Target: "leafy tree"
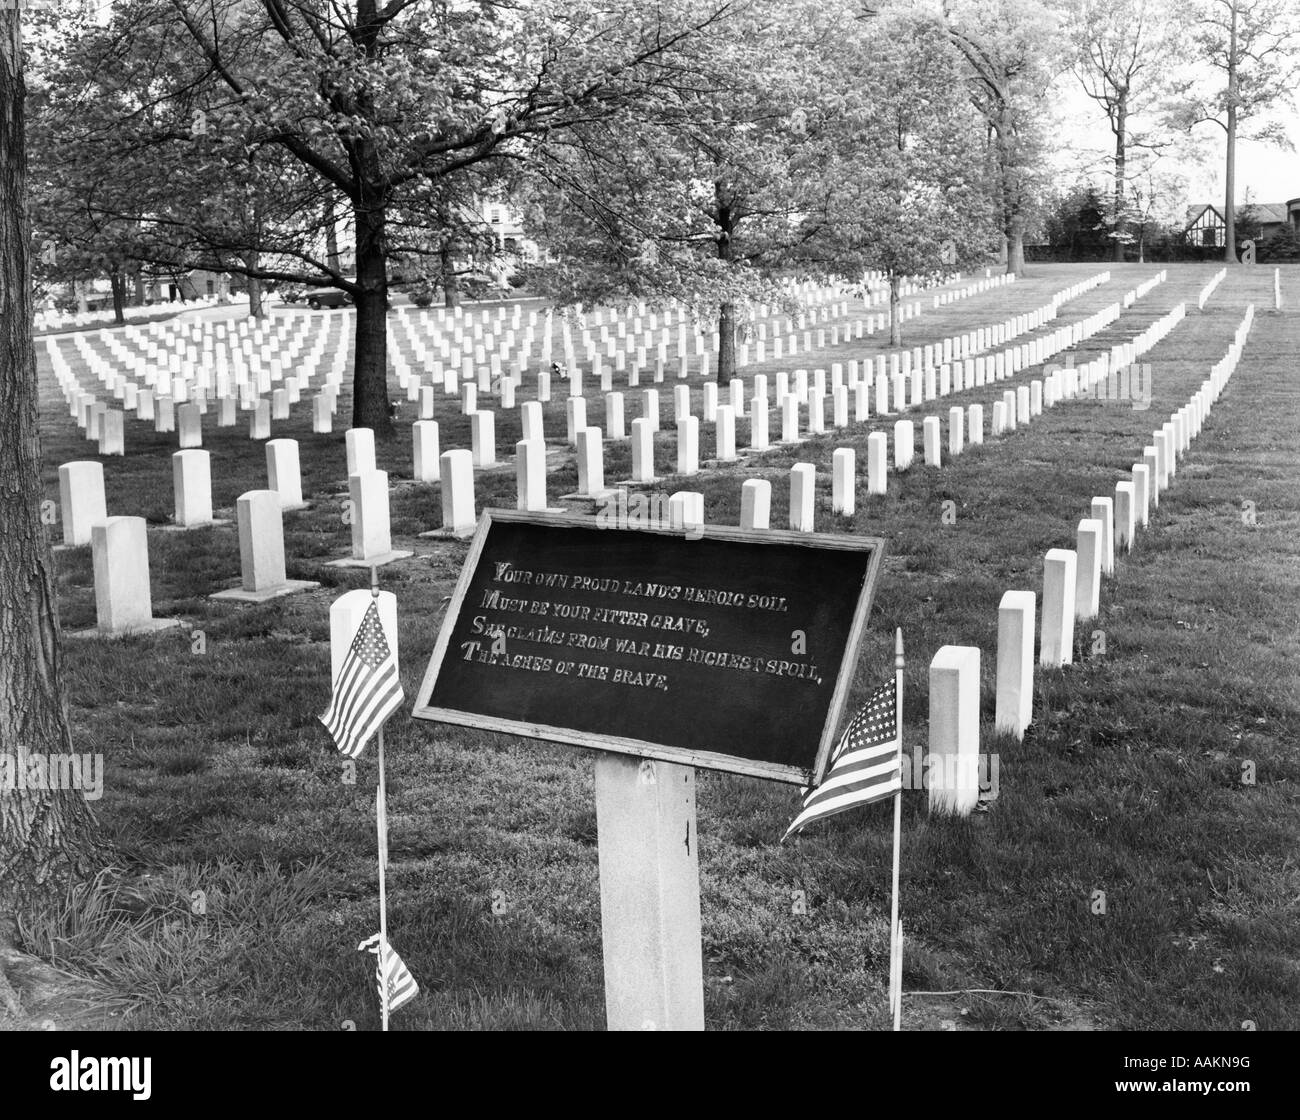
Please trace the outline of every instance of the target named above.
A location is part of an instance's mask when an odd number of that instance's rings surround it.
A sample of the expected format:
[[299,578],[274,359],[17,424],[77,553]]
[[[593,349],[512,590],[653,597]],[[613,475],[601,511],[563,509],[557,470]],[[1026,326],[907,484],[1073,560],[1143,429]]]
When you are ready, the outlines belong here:
[[1194,42],[1200,56],[1217,74],[1211,83],[1197,76],[1181,82],[1178,91],[1182,106],[1171,115],[1172,122],[1188,130],[1202,123],[1214,123],[1225,131],[1225,260],[1236,264],[1238,243],[1236,224],[1235,156],[1238,136],[1290,146],[1285,122],[1278,110],[1287,106],[1300,72],[1300,21],[1293,0],[1202,0],[1191,10],[1195,23]]
[[1046,91],[1062,51],[1059,15],[1040,0],[944,0],[942,8],[948,35],[965,60],[971,101],[983,118],[987,127],[990,176],[1007,254],[1006,271],[1021,275],[1024,263],[1024,234],[1043,190]]
[[1114,260],[1123,261],[1126,244],[1134,240],[1129,226],[1136,216],[1130,208],[1127,190],[1133,156],[1138,150],[1157,151],[1169,144],[1168,138],[1134,126],[1134,120],[1145,121],[1170,96],[1178,58],[1185,44],[1181,27],[1156,0],[1082,0],[1067,25],[1067,33],[1078,49],[1070,65],[1087,96],[1103,108],[1114,140],[1112,163],[1113,187],[1108,219],[1114,241]]
[[[526,164],[567,128],[611,118],[671,94],[745,4],[744,0],[670,0],[650,10],[589,0],[538,0],[526,5],[488,0],[470,6],[448,0],[126,0],[105,32],[88,36],[87,51],[122,77],[126,105],[88,106],[87,132],[119,139],[121,153],[149,159],[168,176],[187,171],[221,193],[227,205],[168,240],[193,253],[217,239],[226,269],[260,280],[332,285],[349,293],[357,307],[353,424],[391,433],[387,393],[386,317],[390,259],[441,253],[435,205],[415,227],[405,224],[423,201],[448,199],[467,207],[471,192],[515,164]],[[346,199],[355,238],[356,276],[342,276],[323,259],[321,216],[325,199]],[[156,201],[140,208],[156,226],[186,227],[184,210],[162,211]],[[241,209],[229,187],[252,178],[254,194]],[[206,114],[207,133],[193,132],[194,113]]]
[[944,267],[987,259],[995,244],[997,221],[990,205],[980,149],[981,122],[963,88],[963,57],[953,46],[945,26],[931,17],[909,11],[884,9],[849,37],[836,68],[845,80],[837,115],[839,129],[818,179],[824,222],[801,256],[849,276],[870,268],[884,271],[890,284],[891,345],[902,345],[899,287],[904,277],[936,273]]
[[765,0],[737,14],[726,42],[699,58],[651,120],[635,110],[569,130],[549,146],[524,188],[532,229],[550,260],[534,273],[551,295],[568,304],[630,297],[658,302],[681,300],[717,317],[719,340],[718,380],[725,383],[733,376],[739,313],[754,300],[780,300],[779,278],[827,218],[818,185],[826,176],[843,90],[830,88],[838,44],[835,11],[810,4],[784,5]]

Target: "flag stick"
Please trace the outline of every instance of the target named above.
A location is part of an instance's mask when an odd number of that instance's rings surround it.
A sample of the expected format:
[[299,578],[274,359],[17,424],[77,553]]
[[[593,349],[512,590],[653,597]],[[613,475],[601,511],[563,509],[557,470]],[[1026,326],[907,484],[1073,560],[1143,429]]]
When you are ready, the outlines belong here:
[[[383,1031],[387,1032],[389,1028],[388,978],[386,968],[389,950],[386,928],[386,903],[385,852],[382,833],[379,828],[379,813],[386,810],[386,800],[384,758],[384,729],[381,725],[377,733],[378,782],[377,793],[377,828],[380,933],[379,959],[380,997]],[[371,588],[372,598],[377,601],[379,596],[378,575],[378,565],[371,565]]]
[[[890,1005],[893,1016],[893,1031],[899,1031],[901,1018],[902,973],[900,925],[898,916],[901,825],[901,783],[894,796],[894,821],[892,866],[890,941]],[[896,730],[899,754],[899,772],[901,776],[902,748],[902,704],[904,681],[904,663],[902,629],[897,627],[895,651],[896,691]]]

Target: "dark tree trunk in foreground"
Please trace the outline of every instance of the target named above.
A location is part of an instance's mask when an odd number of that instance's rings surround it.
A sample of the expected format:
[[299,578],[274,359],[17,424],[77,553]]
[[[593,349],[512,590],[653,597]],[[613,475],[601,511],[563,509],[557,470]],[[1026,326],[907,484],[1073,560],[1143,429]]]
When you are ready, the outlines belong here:
[[[721,303],[719,318],[719,342],[716,381],[721,386],[726,386],[735,376],[735,304],[729,301]],[[716,209],[715,220],[718,228],[717,245],[717,258],[727,263],[734,259],[733,241],[736,221],[730,193],[720,181],[715,184]]]
[[125,315],[126,283],[125,278],[120,269],[115,267],[110,274],[110,281],[115,322],[120,325],[125,323]]
[[352,426],[372,429],[377,437],[391,437],[394,433],[390,412],[387,378],[387,262],[385,240],[386,217],[383,198],[377,193],[364,190],[355,206],[357,276],[354,390]]
[[720,386],[727,386],[735,376],[735,303],[727,302],[720,305],[718,364],[716,380]]
[[[0,744],[0,753],[17,761],[19,748],[31,754],[70,754],[73,746],[59,674],[60,649],[52,556],[40,513],[42,493],[39,458],[36,361],[31,334],[30,233],[26,210],[25,89],[22,76],[18,10],[0,8],[0,527]],[[80,791],[9,790],[0,793],[0,938],[5,914],[48,887],[62,888],[70,876],[84,871],[93,847],[93,820]]]
[[900,278],[896,272],[891,272],[889,280],[889,304],[890,346],[897,347],[902,346],[902,336],[900,310]]
[[455,266],[452,245],[446,244],[439,250],[442,285],[444,296],[444,306],[449,309],[459,306],[461,302],[461,295],[459,279]]

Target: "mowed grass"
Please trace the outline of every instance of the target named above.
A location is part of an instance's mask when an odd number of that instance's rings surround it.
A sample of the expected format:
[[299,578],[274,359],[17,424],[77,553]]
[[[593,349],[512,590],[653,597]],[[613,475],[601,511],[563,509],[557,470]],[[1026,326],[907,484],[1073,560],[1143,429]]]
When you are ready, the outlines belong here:
[[[1162,284],[1078,354],[1130,337],[1182,299],[1189,318],[1147,356],[1155,374],[1150,408],[1082,400],[1061,405],[997,440],[987,437],[993,399],[1039,370],[935,403],[932,414],[983,400],[987,440],[936,470],[919,461],[879,498],[865,495],[865,437],[895,418],[872,421],[662,487],[703,491],[709,523],[736,524],[744,478],[773,479],[773,526],[786,523],[788,465],[812,461],[827,497],[832,450],[858,450],[858,512],[850,520],[820,509],[817,529],[883,536],[888,549],[853,701],[890,672],[894,626],[907,638],[905,750],[926,749],[929,659],[945,643],[982,649],[982,750],[998,756],[998,794],[967,820],[928,817],[923,790],[904,794],[902,917],[909,937],[905,988],[916,993],[988,988],[1018,994],[905,997],[905,1026],[977,1028],[1284,1029],[1300,1023],[1296,762],[1300,709],[1296,692],[1297,363],[1300,315],[1271,312],[1271,271],[1232,272],[1201,314],[1194,298],[1215,267],[1173,266]],[[322,564],[348,553],[342,435],[312,435],[304,407],[273,433],[299,438],[310,510],[285,516],[289,576],[321,580],[323,590],[253,608],[212,604],[205,595],[238,581],[239,555],[233,528],[149,534],[155,613],[183,617],[191,629],[152,638],[65,643],[64,663],[79,751],[103,752],[108,772],[97,812],[123,866],[59,909],[27,923],[29,944],[62,965],[102,976],[138,1003],[130,1023],[148,1028],[377,1028],[372,958],[354,947],[377,929],[373,745],[357,764],[354,785],[315,717],[329,702],[328,602],[367,575]],[[388,724],[389,934],[423,989],[393,1020],[394,1029],[597,1029],[604,1021],[592,758],[582,750],[412,721],[404,711]],[[794,788],[701,771],[699,784],[706,1016],[714,1029],[885,1027],[890,809],[855,810],[782,847],[777,842],[797,804]],[[1077,633],[1074,666],[1036,674],[1035,721],[1023,744],[992,731],[998,599],[1006,589],[1041,590],[1042,553],[1072,543],[1093,496],[1111,495],[1157,427],[1188,399],[1226,348],[1250,299],[1258,314],[1243,360],[1146,528],[1103,587],[1101,617]],[[437,487],[410,484],[409,405],[397,439],[379,450],[391,477],[394,542],[420,555],[382,570],[383,586],[398,593],[403,687],[414,697],[466,547],[413,536],[440,523]],[[126,459],[105,459],[109,510],[164,521],[170,509],[172,437],[129,422]],[[1009,290],[970,298],[909,323],[909,346],[1029,310],[1101,266],[1039,266]],[[248,442],[242,413],[238,430],[205,429],[218,508],[266,482],[262,449]],[[43,365],[47,496],[57,501],[57,464],[89,456]],[[89,552],[58,554],[61,624],[69,631],[95,624]],[[1112,283],[1062,307],[1059,323],[1085,317],[1159,269],[1110,265]],[[576,488],[559,399],[545,410],[553,445],[552,497]],[[824,367],[881,349],[867,340],[759,368]],[[514,506],[510,466],[476,478],[479,505]],[[468,446],[465,418],[439,394],[442,447]],[[607,446],[606,479],[628,477],[627,444]],[[514,448],[519,418],[497,412],[499,456]],[[1284,274],[1285,307],[1300,307],[1300,275]],[[588,376],[588,418],[603,421],[601,397]],[[661,474],[673,465],[671,436],[657,447]],[[671,430],[670,383],[660,413]]]

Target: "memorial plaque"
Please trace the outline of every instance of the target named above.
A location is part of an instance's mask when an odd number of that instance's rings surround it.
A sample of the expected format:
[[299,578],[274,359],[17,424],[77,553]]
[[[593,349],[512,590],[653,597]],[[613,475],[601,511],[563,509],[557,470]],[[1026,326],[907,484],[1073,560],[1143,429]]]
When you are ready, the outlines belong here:
[[642,529],[632,517],[539,515],[516,511],[484,510],[412,713],[421,718],[804,784],[823,771],[851,681],[883,551],[883,540],[846,535],[747,530],[707,526],[674,531],[658,518]]

